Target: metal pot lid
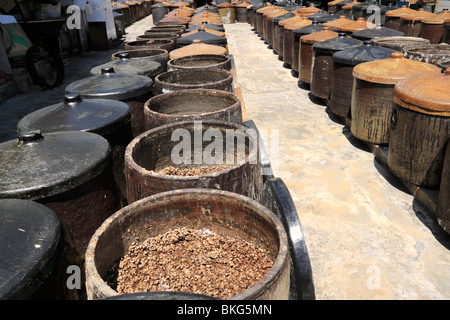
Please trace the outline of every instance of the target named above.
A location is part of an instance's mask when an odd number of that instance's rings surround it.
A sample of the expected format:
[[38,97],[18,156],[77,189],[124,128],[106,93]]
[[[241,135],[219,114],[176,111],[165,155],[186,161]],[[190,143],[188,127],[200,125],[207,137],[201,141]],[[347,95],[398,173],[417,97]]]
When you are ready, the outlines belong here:
[[448,68],[445,73],[435,74],[428,74],[420,76],[410,77],[400,81],[394,86],[394,101],[406,108],[419,112],[429,114],[440,115],[450,117],[450,89],[450,68]]
[[349,65],[356,65],[360,63],[376,60],[388,58],[395,50],[388,49],[383,47],[376,46],[372,44],[372,41],[368,40],[361,45],[336,52],[333,55],[333,62],[338,63]]
[[378,25],[375,27],[356,31],[352,33],[352,36],[358,39],[367,40],[382,37],[402,36],[406,35],[403,32],[385,27]]
[[86,131],[96,133],[103,136],[115,131],[124,125],[130,122],[131,115],[127,104],[118,100],[104,99],[82,99],[79,94],[66,94],[63,102],[40,109],[27,115],[19,121],[17,126],[19,132],[24,132],[34,130],[39,130],[44,133],[48,132],[65,131]]
[[319,12],[308,16],[308,19],[313,20],[314,20],[324,17],[329,16],[327,15],[330,15],[322,10],[319,11]]
[[296,36],[302,36],[308,34],[318,32],[323,30],[324,25],[320,25],[317,21],[312,21],[312,23],[310,25],[293,30],[293,34]]
[[110,163],[110,145],[108,141],[99,135],[94,133],[75,131],[44,133],[37,131],[19,133],[18,139],[5,142],[0,144],[0,177],[0,198],[16,198],[32,200],[40,199],[67,191],[81,185],[99,175]]
[[[313,20],[315,20],[319,23],[325,23],[336,20],[340,17],[339,15],[335,13],[330,13],[332,14],[327,14],[321,17],[314,18]],[[311,16],[307,17],[309,18],[313,17]]]
[[60,223],[55,213],[44,205],[31,201],[19,199],[0,199],[0,254],[1,258],[0,279],[0,300],[26,300],[46,281],[46,277],[53,272],[55,259],[59,257],[62,234]]
[[382,84],[395,84],[399,81],[408,77],[417,76],[428,73],[441,74],[441,69],[434,65],[409,59],[404,58],[402,52],[393,52],[389,58],[377,60],[359,64],[353,68],[353,76],[358,79],[370,82]]
[[153,78],[157,75],[163,72],[163,66],[158,62],[147,59],[131,59],[131,55],[128,53],[120,53],[118,59],[114,59],[104,64],[95,67],[90,70],[91,75],[98,75],[102,73],[102,69],[111,67],[118,73],[128,74],[133,75],[140,75],[147,76]]
[[340,32],[337,37],[322,41],[313,44],[313,50],[330,51],[334,52],[343,50],[352,47],[358,46],[363,44],[363,41],[349,37],[346,33]]
[[278,22],[284,20],[294,17],[295,17],[295,14],[290,12],[283,14],[279,16],[273,18],[274,23],[275,22]]
[[200,40],[202,43],[216,45],[226,45],[227,43],[227,39],[223,37],[209,33],[204,30],[204,27],[201,26],[196,33],[193,34],[185,37],[181,37],[177,39],[177,44],[181,46],[185,46],[193,43],[194,40]]
[[84,99],[95,98],[100,98],[120,100],[124,100],[141,96],[152,91],[153,83],[152,79],[146,76],[116,73],[112,67],[102,69],[101,74],[82,79],[69,84],[65,89],[66,93],[79,93]]

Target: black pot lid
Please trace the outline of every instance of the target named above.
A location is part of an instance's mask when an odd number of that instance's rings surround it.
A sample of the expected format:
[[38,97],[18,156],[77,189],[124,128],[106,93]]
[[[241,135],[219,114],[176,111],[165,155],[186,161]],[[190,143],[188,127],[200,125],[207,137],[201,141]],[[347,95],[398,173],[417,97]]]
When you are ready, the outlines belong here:
[[104,99],[82,99],[79,94],[66,94],[63,102],[40,109],[27,115],[20,120],[17,127],[19,132],[24,132],[34,130],[40,130],[42,133],[60,131],[86,131],[95,133],[104,136],[115,131],[131,121],[131,114],[127,104],[118,100]]
[[272,19],[274,22],[278,22],[286,19],[291,18],[295,16],[296,15],[290,12],[287,13],[276,17],[275,17]]
[[360,3],[355,5],[352,8],[353,11],[358,10],[363,10],[361,9],[366,8],[371,5],[375,5],[375,3],[363,2]]
[[362,45],[363,41],[349,37],[345,32],[339,32],[337,37],[322,41],[317,42],[313,44],[313,50],[326,51],[334,52],[343,50],[348,48]]
[[212,34],[199,27],[197,32],[193,34],[183,37],[178,38],[177,40],[177,44],[181,46],[184,46],[192,44],[194,40],[201,40],[202,43],[216,45],[226,45],[228,40],[224,37],[219,36],[214,34]]
[[116,73],[113,68],[103,68],[100,75],[96,75],[76,81],[68,85],[65,89],[66,93],[79,93],[84,99],[95,98],[100,98],[120,100],[124,100],[141,96],[152,91],[153,83],[152,79],[146,76]]
[[163,66],[158,62],[146,59],[131,59],[130,54],[125,52],[119,54],[118,59],[114,59],[104,64],[95,67],[90,70],[91,75],[97,75],[101,74],[101,70],[105,68],[112,67],[116,73],[121,73],[135,75],[141,75],[150,77],[153,79],[157,75],[163,72]]
[[322,31],[323,27],[324,26],[320,24],[316,21],[313,21],[310,25],[293,30],[293,35],[297,36],[301,36],[317,32]]
[[224,32],[225,32],[225,30],[222,24],[219,24],[209,23],[205,21],[200,24],[196,25],[190,25],[190,27],[184,31],[186,32],[186,33],[197,30],[200,26],[204,26],[205,28],[217,31]]
[[163,7],[164,8],[169,8],[170,6],[171,5],[161,3],[161,2],[158,3],[151,6],[152,9]]
[[0,144],[0,194],[0,198],[15,198],[35,200],[62,193],[81,185],[102,173],[110,163],[110,145],[106,139],[97,134],[87,132],[71,131],[44,133],[37,131],[20,133],[18,139],[5,142]]
[[358,46],[345,49],[346,50],[339,51],[333,54],[333,62],[338,63],[350,65],[356,65],[360,63],[382,59],[386,59],[390,57],[392,53],[397,51],[382,47],[376,46],[372,44],[372,41],[366,40],[363,44]]
[[328,16],[329,14],[326,13],[323,10],[319,11],[319,12],[308,16],[308,19],[312,20],[316,20],[320,18]]
[[406,35],[403,32],[385,27],[381,26],[377,26],[374,28],[370,28],[362,30],[359,30],[352,33],[352,36],[358,39],[364,40],[368,40],[380,37],[402,36]]
[[54,212],[42,204],[31,201],[19,199],[0,199],[0,296],[0,300],[26,300],[44,283],[53,270],[55,261],[59,257],[62,239],[61,226]]
[[[313,22],[314,20],[321,24],[338,19],[341,16],[335,13],[330,13],[332,14],[326,14],[322,16],[313,18],[312,17]],[[312,16],[308,16],[309,20]]]

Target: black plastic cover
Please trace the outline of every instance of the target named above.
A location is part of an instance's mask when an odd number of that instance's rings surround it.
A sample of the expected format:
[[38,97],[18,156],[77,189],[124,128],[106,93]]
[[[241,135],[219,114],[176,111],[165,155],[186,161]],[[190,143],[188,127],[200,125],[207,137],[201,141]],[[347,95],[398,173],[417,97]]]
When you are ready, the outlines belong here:
[[317,51],[324,52],[322,51],[331,52],[335,52],[340,51],[346,49],[350,47],[358,46],[363,44],[363,41],[349,37],[345,32],[339,32],[337,37],[322,41],[317,42],[313,44],[312,48]]
[[202,43],[214,45],[225,46],[227,43],[227,39],[224,37],[220,36],[210,33],[199,27],[198,32],[195,33],[187,36],[178,38],[176,43],[180,46],[186,46],[192,44],[194,40],[201,40]]

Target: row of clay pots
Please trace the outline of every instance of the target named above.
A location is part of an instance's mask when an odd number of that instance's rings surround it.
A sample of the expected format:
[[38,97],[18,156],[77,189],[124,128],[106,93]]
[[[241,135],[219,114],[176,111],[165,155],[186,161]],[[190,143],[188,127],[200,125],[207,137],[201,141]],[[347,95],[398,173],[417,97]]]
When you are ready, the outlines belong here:
[[[388,31],[392,34],[393,30],[382,27],[375,28],[361,17],[355,21],[343,16],[322,23],[300,16],[297,9],[293,16],[275,22],[276,17],[286,15],[284,9],[273,6],[266,6],[255,10],[253,20],[255,30],[283,60],[286,67],[292,67],[293,75],[298,77],[303,87],[311,91],[312,95],[323,100],[331,113],[340,121],[348,126],[355,137],[367,143],[389,147],[388,165],[392,172],[406,182],[423,188],[440,189],[440,202],[448,201],[448,182],[441,179],[444,160],[445,147],[449,138],[447,127],[450,115],[449,94],[450,69],[444,71],[450,57],[450,44],[431,44],[428,39],[400,35],[388,37],[379,37]],[[283,51],[270,40],[270,28],[266,28],[272,23],[279,26],[288,37],[283,39]],[[449,233],[449,211],[440,204],[437,214],[439,223]]]
[[[248,155],[244,160],[214,173],[183,177],[160,174],[159,170],[169,166],[178,166],[171,159],[171,153],[179,142],[172,139],[174,132],[182,130],[196,136],[199,129],[202,136],[213,129],[224,134],[230,130],[244,132],[242,108],[240,98],[233,93],[233,77],[231,71],[231,62],[225,43],[220,39],[226,39],[220,20],[213,19],[214,14],[198,9],[180,19],[181,12],[174,10],[176,15],[163,18],[145,34],[153,34],[154,28],[164,26],[174,28],[177,22],[185,28],[176,35],[177,49],[168,50],[167,72],[155,76],[153,95],[143,106],[145,131],[134,137],[125,150],[125,173],[128,205],[118,212],[101,226],[93,236],[86,253],[86,268],[88,299],[98,299],[117,296],[117,292],[103,280],[107,270],[98,264],[110,267],[125,254],[125,249],[138,237],[156,235],[166,231],[168,226],[175,228],[180,226],[181,216],[184,226],[195,227],[206,222],[204,212],[207,207],[216,222],[206,224],[213,231],[234,235],[235,214],[240,216],[239,223],[244,231],[241,236],[255,243],[255,237],[276,245],[265,245],[269,253],[276,261],[268,275],[261,282],[237,295],[235,299],[286,299],[289,293],[289,267],[285,232],[273,214],[259,206],[260,195],[262,188],[261,164],[256,155]],[[259,144],[256,138],[242,136],[247,151]],[[247,230],[245,219],[257,221],[262,219],[270,222]],[[136,235],[119,237],[125,229]],[[184,213],[187,207],[190,212],[188,217]],[[98,255],[105,250],[109,255]],[[227,208],[231,208],[234,213],[230,215]],[[207,146],[203,144],[202,153]],[[198,20],[195,15],[202,15]]]

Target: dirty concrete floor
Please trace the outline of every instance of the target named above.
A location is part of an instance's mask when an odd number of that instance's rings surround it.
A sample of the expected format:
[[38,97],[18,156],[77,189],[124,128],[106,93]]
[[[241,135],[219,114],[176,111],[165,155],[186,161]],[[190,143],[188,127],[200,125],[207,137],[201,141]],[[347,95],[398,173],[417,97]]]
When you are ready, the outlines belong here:
[[274,170],[274,175],[283,179],[291,194],[301,222],[312,268],[316,299],[450,299],[450,236],[444,233],[407,190],[387,169],[377,162],[369,148],[353,137],[347,128],[331,115],[324,104],[314,100],[309,93],[292,74],[247,23],[226,24],[226,32],[230,54],[234,57],[238,85],[242,92],[247,118],[253,120],[260,131],[268,137],[266,148]]
[[[225,25],[230,54],[234,57],[238,86],[241,90],[245,106],[246,118],[254,121],[259,130],[268,137],[266,146],[275,176],[283,179],[293,198],[302,226],[312,268],[316,299],[450,299],[450,237],[441,231],[430,216],[389,171],[376,161],[372,153],[349,133],[348,129],[327,113],[325,105],[311,101],[308,90],[299,87],[297,80],[259,36],[255,34],[247,22]],[[39,88],[14,96],[0,104],[0,142],[16,138],[16,124],[24,115],[48,105],[60,102],[63,98],[65,86],[76,80],[89,76],[89,70],[93,67],[109,61],[112,53],[122,50],[123,43],[116,48],[106,51],[92,52],[70,58],[63,85],[52,90],[43,90]],[[153,24],[150,15],[128,27],[125,39],[132,40]]]

